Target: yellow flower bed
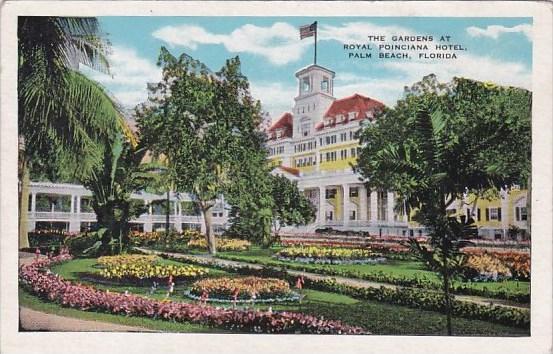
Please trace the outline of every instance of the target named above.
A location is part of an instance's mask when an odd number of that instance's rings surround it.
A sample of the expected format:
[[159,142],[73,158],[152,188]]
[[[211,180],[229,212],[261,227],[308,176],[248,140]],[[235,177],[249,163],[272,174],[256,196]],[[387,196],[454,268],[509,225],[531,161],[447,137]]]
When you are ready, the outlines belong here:
[[285,295],[290,292],[290,286],[286,281],[275,278],[263,278],[252,276],[247,277],[233,278],[228,277],[204,279],[197,281],[192,285],[191,293],[200,297],[204,291],[208,293],[209,297],[232,299],[235,293],[238,298],[251,298],[254,293],[258,299],[267,298],[272,298]]
[[[216,247],[218,251],[244,251],[248,250],[251,246],[250,242],[246,240],[236,239],[226,239],[222,238],[222,239],[216,238]],[[200,239],[193,239],[188,242],[187,245],[190,248],[207,249],[207,243],[204,237]]]
[[294,246],[292,247],[288,247],[278,252],[276,256],[291,258],[302,258],[325,259],[338,259],[342,260],[363,259],[372,257],[376,255],[368,249],[354,248],[339,248],[329,247],[307,246]]
[[116,256],[105,256],[97,258],[97,263],[105,267],[110,267],[126,265],[139,264],[148,264],[153,265],[159,261],[159,257],[152,255],[118,255]]
[[128,264],[109,266],[100,271],[100,275],[105,278],[121,280],[122,279],[165,279],[171,276],[176,279],[179,278],[196,278],[207,274],[208,270],[200,267],[189,265],[182,266],[172,265],[164,265],[140,263]]

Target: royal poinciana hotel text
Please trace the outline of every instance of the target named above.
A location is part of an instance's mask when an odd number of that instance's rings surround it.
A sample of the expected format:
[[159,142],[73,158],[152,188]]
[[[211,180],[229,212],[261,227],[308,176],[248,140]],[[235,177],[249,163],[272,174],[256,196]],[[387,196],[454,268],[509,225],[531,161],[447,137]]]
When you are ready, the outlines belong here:
[[[335,72],[319,65],[311,65],[296,72],[298,89],[291,112],[285,112],[271,125],[266,127],[270,163],[274,166],[273,173],[282,175],[297,182],[299,188],[317,208],[316,221],[310,225],[284,228],[281,232],[298,233],[312,233],[318,228],[330,227],[341,230],[367,231],[376,236],[417,236],[426,234],[424,228],[412,221],[410,215],[396,213],[394,191],[368,191],[351,168],[357,157],[360,147],[356,133],[363,124],[371,124],[384,105],[376,99],[352,92],[351,96],[340,98],[333,97]],[[31,182],[29,230],[53,227],[75,232],[89,228],[95,221],[95,215],[90,206],[91,193],[81,186],[46,182]],[[526,191],[512,185],[500,191],[500,198],[492,200],[479,199],[473,213],[470,196],[455,202],[449,208],[450,214],[464,214],[472,213],[482,237],[507,240],[512,236],[508,231],[513,228],[523,231],[527,229]],[[171,193],[170,225],[177,230],[188,228],[204,229],[202,217],[195,211],[190,196],[180,193]],[[162,203],[151,203],[166,197],[142,192],[133,194],[133,198],[141,200],[148,206],[148,212],[132,222],[134,229],[147,231],[165,228],[165,211]],[[213,211],[215,231],[220,233],[227,225],[228,209],[222,196]]]

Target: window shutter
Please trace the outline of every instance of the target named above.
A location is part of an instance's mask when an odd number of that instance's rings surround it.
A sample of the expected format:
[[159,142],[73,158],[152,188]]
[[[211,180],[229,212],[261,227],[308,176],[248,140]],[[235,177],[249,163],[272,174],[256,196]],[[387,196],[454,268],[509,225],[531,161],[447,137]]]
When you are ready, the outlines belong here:
[[489,216],[490,212],[489,214],[489,208],[486,208],[486,221],[489,221]]
[[520,221],[520,209],[521,208],[517,207],[515,208],[516,220],[516,221]]
[[501,208],[496,209],[499,211],[497,211],[498,215],[498,221],[501,221],[502,220],[501,216],[502,218],[501,212]]

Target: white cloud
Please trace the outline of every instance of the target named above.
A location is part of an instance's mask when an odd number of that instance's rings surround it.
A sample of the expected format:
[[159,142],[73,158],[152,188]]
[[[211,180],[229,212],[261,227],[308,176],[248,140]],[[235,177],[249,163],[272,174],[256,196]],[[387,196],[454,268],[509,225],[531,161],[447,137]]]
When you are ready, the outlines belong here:
[[344,43],[368,43],[368,35],[386,36],[385,40],[389,42],[392,36],[398,36],[415,35],[412,30],[398,26],[382,26],[367,22],[350,22],[340,26],[322,25],[319,30],[318,39],[323,40],[335,40]]
[[294,103],[293,99],[296,93],[296,86],[286,86],[281,83],[275,82],[250,82],[250,89],[253,97],[261,101],[263,110],[269,112],[273,120],[277,119],[285,112],[290,112]]
[[401,73],[405,79],[401,82],[397,83],[402,89],[404,85],[410,85],[415,82],[420,80],[423,76],[434,73],[441,82],[448,82],[454,77],[463,77],[481,81],[490,81],[502,85],[521,87],[531,90],[531,71],[524,65],[520,63],[501,61],[490,58],[464,54],[458,56],[458,59],[453,59],[440,61],[434,60],[428,62],[422,61],[394,62],[384,62],[382,66],[397,73]]
[[508,33],[523,33],[527,38],[530,42],[532,39],[532,26],[528,24],[522,24],[515,26],[511,27],[507,27],[500,25],[490,25],[485,28],[481,28],[473,26],[467,28],[466,30],[469,35],[473,37],[489,37],[494,39],[498,39],[501,34]]
[[224,45],[229,52],[240,53],[248,53],[258,55],[267,59],[272,63],[276,65],[282,65],[299,60],[308,46],[307,41],[299,41],[299,29],[287,23],[278,22],[269,27],[261,27],[249,24],[244,25],[236,29],[229,34],[218,34],[210,32],[202,27],[193,25],[169,26],[163,27],[152,33],[154,37],[164,41],[172,46],[183,46],[191,49],[195,49],[201,44],[209,44]]
[[111,76],[92,70],[86,67],[81,69],[85,74],[107,87],[117,100],[125,106],[132,107],[147,100],[147,94],[146,84],[149,82],[159,82],[161,79],[161,69],[151,62],[139,56],[134,49],[121,46],[113,46],[111,53],[107,56],[111,66]]

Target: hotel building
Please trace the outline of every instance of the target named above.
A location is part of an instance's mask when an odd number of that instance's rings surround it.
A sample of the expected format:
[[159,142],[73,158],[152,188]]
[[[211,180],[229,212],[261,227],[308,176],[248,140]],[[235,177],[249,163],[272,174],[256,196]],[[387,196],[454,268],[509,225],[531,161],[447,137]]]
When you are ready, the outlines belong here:
[[[335,72],[318,65],[311,65],[296,72],[298,89],[292,111],[284,113],[267,131],[270,162],[275,166],[273,173],[282,175],[298,183],[299,188],[317,208],[317,215],[314,223],[305,227],[287,228],[287,232],[312,232],[318,228],[330,227],[341,230],[369,231],[373,235],[416,236],[425,234],[424,228],[412,221],[410,215],[395,212],[395,196],[393,191],[368,191],[360,180],[360,176],[354,173],[351,166],[356,160],[360,147],[356,132],[365,124],[371,124],[380,110],[384,109],[384,104],[375,99],[356,93],[344,98],[336,99],[333,95]],[[478,201],[474,212],[479,232],[483,237],[506,239],[510,227],[515,226],[523,230],[527,229],[526,191],[513,188],[508,192],[502,189],[499,199]],[[472,213],[471,207],[458,200],[449,207],[450,214],[463,214]]]

